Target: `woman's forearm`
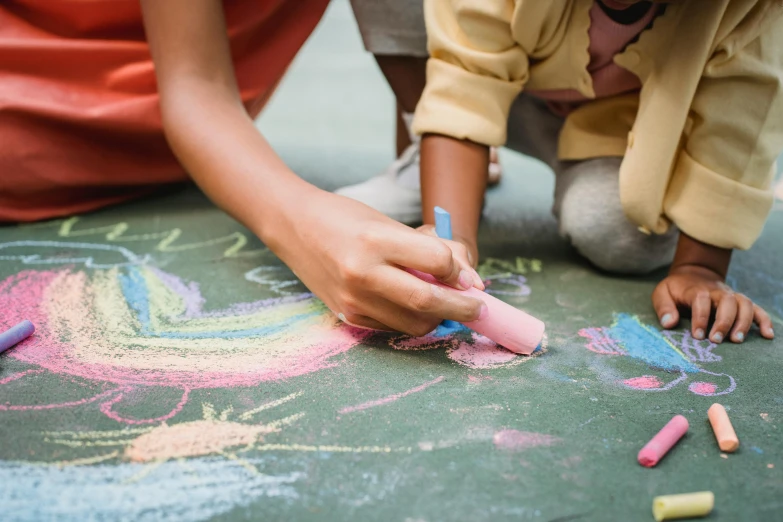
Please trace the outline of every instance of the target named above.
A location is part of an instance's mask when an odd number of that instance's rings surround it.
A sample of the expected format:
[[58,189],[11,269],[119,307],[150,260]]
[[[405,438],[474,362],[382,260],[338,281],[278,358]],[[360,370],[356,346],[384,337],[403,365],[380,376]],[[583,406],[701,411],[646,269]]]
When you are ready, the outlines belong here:
[[422,140],[421,163],[421,181],[424,224],[434,224],[433,207],[439,206],[447,210],[451,215],[454,238],[462,238],[472,243],[476,241],[486,186],[489,157],[488,147],[471,142],[438,135],[425,135]]
[[241,104],[219,86],[192,81],[176,96],[162,101],[163,120],[167,138],[175,154],[197,184],[215,203],[249,228],[273,249],[277,234],[293,201],[301,201],[308,192],[318,190],[297,176],[286,166],[259,132]]

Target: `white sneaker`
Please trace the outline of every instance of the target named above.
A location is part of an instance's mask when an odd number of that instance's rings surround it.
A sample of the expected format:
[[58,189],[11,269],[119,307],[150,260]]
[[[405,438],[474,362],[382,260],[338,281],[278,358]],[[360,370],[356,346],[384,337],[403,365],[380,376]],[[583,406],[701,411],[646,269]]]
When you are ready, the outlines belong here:
[[419,149],[419,144],[418,140],[412,143],[383,173],[358,184],[347,186],[339,189],[334,192],[363,203],[393,219],[408,225],[422,222],[422,208],[420,184]]
[[[395,220],[408,225],[422,223],[422,209],[420,179],[420,137],[410,133],[413,114],[403,113],[403,117],[411,139],[411,145],[381,174],[360,183],[340,188],[335,193],[361,202]],[[502,171],[497,158],[497,151],[493,146],[491,150],[488,177],[488,184],[493,185],[500,181]]]

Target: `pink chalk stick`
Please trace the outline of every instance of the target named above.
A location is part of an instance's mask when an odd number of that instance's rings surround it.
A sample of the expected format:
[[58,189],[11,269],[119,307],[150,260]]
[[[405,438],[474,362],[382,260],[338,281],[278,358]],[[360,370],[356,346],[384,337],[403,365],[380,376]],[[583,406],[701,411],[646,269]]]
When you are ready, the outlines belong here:
[[423,280],[450,291],[457,292],[483,301],[487,307],[487,312],[485,316],[475,321],[463,323],[464,325],[500,345],[513,352],[526,355],[530,355],[540,344],[543,338],[545,326],[542,321],[484,292],[472,287],[467,290],[458,290],[443,284],[436,280],[433,276],[413,270],[408,271]]
[[645,467],[654,467],[682,437],[687,431],[689,427],[687,419],[681,415],[676,415],[641,449],[638,455],[638,462]]

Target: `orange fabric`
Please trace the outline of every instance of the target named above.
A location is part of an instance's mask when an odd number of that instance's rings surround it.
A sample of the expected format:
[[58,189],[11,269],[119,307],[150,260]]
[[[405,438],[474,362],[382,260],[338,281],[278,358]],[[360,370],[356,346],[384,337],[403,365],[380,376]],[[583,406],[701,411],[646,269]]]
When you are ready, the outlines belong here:
[[[145,38],[138,0],[3,0],[0,4],[0,221],[32,221],[87,211],[149,193],[162,185],[184,182],[188,178],[167,145],[162,128],[154,70]],[[236,74],[246,108],[255,115],[267,99],[299,49],[321,18],[329,0],[224,0],[224,7]]]

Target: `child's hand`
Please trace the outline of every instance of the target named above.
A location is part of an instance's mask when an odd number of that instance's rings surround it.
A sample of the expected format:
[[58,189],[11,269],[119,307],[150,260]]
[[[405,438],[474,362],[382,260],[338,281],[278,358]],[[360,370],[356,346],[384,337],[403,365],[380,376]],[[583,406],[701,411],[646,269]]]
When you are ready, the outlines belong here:
[[713,342],[720,343],[728,337],[737,344],[744,341],[752,324],[757,323],[764,338],[772,339],[774,334],[770,317],[765,311],[744,295],[734,291],[724,283],[731,255],[731,250],[722,249],[702,243],[681,233],[676,255],[668,276],[658,285],[652,295],[653,304],[662,326],[668,329],[676,326],[680,318],[679,309],[690,310],[693,338],[704,339],[713,311],[715,319],[708,338]]
[[[451,248],[453,253],[458,259],[462,259],[468,263],[468,265],[474,268],[477,266],[478,256],[478,251],[476,242],[461,236],[455,235],[452,241],[446,240],[442,240]],[[426,224],[416,229],[429,236],[437,237],[434,225]],[[477,281],[476,288],[483,290],[484,286],[479,276]]]

